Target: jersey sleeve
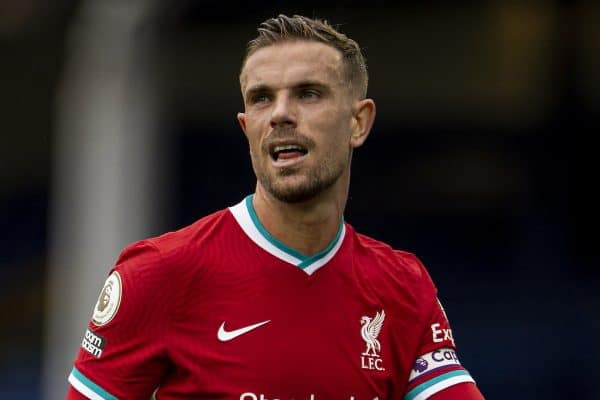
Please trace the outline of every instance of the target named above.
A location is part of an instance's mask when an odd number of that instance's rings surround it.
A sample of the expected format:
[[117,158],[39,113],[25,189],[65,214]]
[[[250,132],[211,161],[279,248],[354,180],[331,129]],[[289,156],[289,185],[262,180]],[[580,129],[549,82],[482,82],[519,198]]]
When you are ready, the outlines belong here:
[[429,400],[455,400],[459,399],[462,400],[485,400],[478,388],[474,383],[466,382],[464,383],[456,384],[436,393],[429,398]]
[[474,400],[483,399],[479,393],[478,397],[473,397],[468,393],[479,392],[475,385],[475,381],[459,361],[456,351],[456,345],[446,313],[439,299],[435,298],[421,342],[419,351],[410,374],[407,391],[404,400],[419,400],[443,398],[434,396],[442,396],[443,391],[451,387],[460,394],[459,398],[465,400]]
[[125,249],[110,272],[98,299],[91,319],[84,333],[81,346],[68,379],[73,389],[91,399],[113,399],[122,398],[147,400],[159,384],[161,377],[168,366],[165,339],[169,324],[169,280],[162,264],[159,250],[149,241],[143,241],[134,244]]
[[88,400],[88,397],[85,396],[71,386],[69,386],[66,395],[65,400]]

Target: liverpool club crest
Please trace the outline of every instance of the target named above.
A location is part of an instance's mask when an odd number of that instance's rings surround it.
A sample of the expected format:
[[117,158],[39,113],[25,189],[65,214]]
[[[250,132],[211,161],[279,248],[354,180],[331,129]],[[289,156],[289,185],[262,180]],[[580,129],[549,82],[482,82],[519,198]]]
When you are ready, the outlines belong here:
[[382,328],[385,318],[385,311],[383,310],[380,312],[376,312],[375,317],[362,316],[361,321],[361,337],[365,342],[366,348],[361,357],[361,365],[363,369],[384,371],[380,354],[381,349],[381,345],[378,339],[377,339]]

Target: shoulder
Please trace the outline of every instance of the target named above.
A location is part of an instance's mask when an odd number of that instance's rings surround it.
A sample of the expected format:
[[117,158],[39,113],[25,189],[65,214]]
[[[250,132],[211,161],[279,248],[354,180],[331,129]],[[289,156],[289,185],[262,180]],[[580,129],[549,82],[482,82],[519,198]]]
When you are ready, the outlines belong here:
[[426,268],[417,255],[411,252],[393,248],[388,244],[365,235],[354,232],[354,270],[357,278],[367,287],[369,292],[376,296],[385,304],[413,305],[419,309],[423,308],[419,313],[432,307],[437,297],[437,290]]
[[208,249],[217,245],[219,240],[224,236],[217,233],[231,229],[233,219],[226,208],[206,216],[183,228],[165,233],[158,236],[147,238],[133,243],[124,248],[120,254],[116,263],[115,268],[121,272],[131,273],[140,278],[146,275],[168,275],[174,278],[191,266],[200,264]]
[[164,257],[169,257],[174,254],[194,250],[211,244],[220,239],[219,233],[225,230],[230,230],[234,221],[228,209],[222,209],[199,219],[190,225],[174,231],[167,232],[159,236],[147,240],[160,251]]
[[396,249],[384,242],[354,231],[355,239],[355,256],[361,259],[367,260],[371,260],[369,268],[376,274],[381,274],[385,275],[392,274],[398,278],[402,278],[405,282],[414,284],[427,283],[431,281],[430,277],[425,267],[417,255],[409,251]]
[[[124,248],[112,269],[107,285],[110,279],[116,280],[122,288],[123,298],[131,312],[132,317],[139,314],[139,305],[165,304],[164,312],[168,306],[174,309],[180,308],[191,285],[202,281],[208,257],[217,257],[218,242],[231,235],[218,233],[222,231],[231,230],[233,217],[224,209],[200,219],[192,224],[181,229],[135,242]],[[159,309],[154,308],[157,315]]]

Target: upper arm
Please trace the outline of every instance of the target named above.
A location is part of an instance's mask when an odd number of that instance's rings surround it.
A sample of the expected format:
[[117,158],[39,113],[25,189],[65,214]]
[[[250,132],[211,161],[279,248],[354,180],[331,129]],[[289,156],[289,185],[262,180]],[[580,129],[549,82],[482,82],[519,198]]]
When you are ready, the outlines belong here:
[[[438,400],[455,399],[474,400],[482,398],[471,375],[460,362],[456,352],[456,343],[445,311],[437,297],[430,310],[418,352],[418,355],[410,374],[405,400],[418,400],[433,399]],[[473,395],[479,393],[479,397]]]
[[148,399],[157,386],[168,365],[164,343],[165,331],[169,326],[169,301],[168,280],[163,276],[160,253],[153,245],[147,242],[139,242],[125,250],[113,268],[101,292],[92,317],[85,332],[79,352],[68,380],[77,391],[92,398],[133,398]]

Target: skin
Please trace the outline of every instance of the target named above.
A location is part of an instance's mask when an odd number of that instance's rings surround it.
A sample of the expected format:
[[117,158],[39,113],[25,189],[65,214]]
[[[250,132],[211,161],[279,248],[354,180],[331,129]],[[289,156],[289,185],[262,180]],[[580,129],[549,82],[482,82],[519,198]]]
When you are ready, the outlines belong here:
[[[282,42],[259,49],[247,59],[241,74],[241,86],[245,109],[237,118],[249,144],[253,168],[258,179],[253,204],[260,221],[272,235],[286,245],[308,256],[323,250],[335,237],[348,195],[352,151],[363,144],[371,129],[375,115],[375,103],[370,99],[359,99],[350,89],[344,77],[341,52],[330,46],[316,41],[297,40]],[[307,153],[295,153],[275,161],[272,156],[274,145],[292,144],[301,146]]]

